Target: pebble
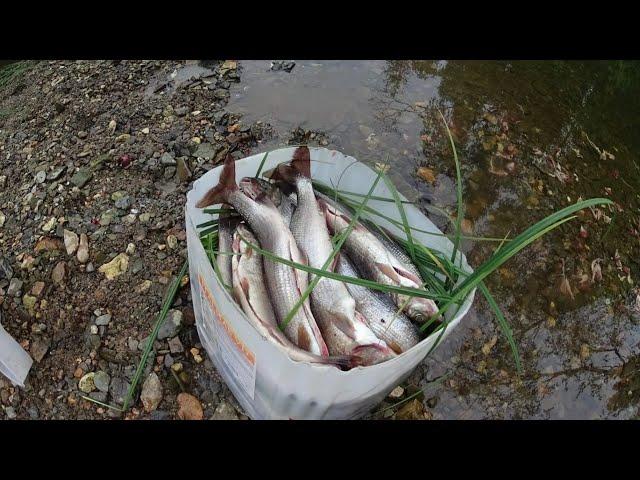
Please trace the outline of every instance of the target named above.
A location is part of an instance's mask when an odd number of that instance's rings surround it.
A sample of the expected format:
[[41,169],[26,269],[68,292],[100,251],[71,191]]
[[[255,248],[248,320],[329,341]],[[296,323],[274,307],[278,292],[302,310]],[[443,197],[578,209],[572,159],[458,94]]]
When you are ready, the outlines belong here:
[[151,217],[151,214],[149,213],[142,213],[139,217],[139,221],[142,223],[146,223],[150,221]]
[[119,253],[114,259],[98,268],[98,271],[105,274],[105,275],[108,280],[112,280],[119,276],[128,270],[129,258],[126,253]]
[[39,363],[44,357],[49,349],[50,345],[50,340],[46,339],[39,338],[31,343],[30,349],[30,353],[32,357],[35,361]]
[[54,181],[54,180],[58,180],[66,170],[66,166],[64,166],[56,168],[47,174],[47,180]]
[[184,116],[188,113],[189,109],[187,106],[179,106],[181,107],[176,107],[174,110],[175,114],[180,117]]
[[164,152],[160,158],[160,161],[161,165],[168,166],[172,166],[176,165],[176,161],[172,155],[168,152]]
[[24,282],[16,277],[15,277],[11,279],[9,286],[7,290],[7,295],[9,296],[13,296],[17,297],[20,296],[20,293]]
[[402,397],[404,393],[404,388],[400,386],[398,386],[392,390],[388,396],[393,399],[398,399]]
[[170,353],[175,354],[184,352],[184,348],[178,336],[174,336],[176,337],[169,339],[168,342]]
[[104,371],[100,370],[100,371],[95,372],[93,379],[95,387],[100,391],[106,393],[109,391],[110,380],[110,376]]
[[78,386],[81,391],[85,393],[89,393],[95,390],[94,376],[95,376],[94,372],[89,372],[82,377],[79,382]]
[[95,321],[95,324],[99,326],[105,326],[109,324],[111,320],[112,316],[109,314],[105,314],[97,317]]
[[77,251],[77,260],[81,263],[85,263],[89,260],[88,243],[88,239],[87,235],[83,233],[80,237],[79,245]]
[[50,232],[51,231],[55,228],[57,223],[57,219],[55,217],[51,217],[42,227],[42,230],[46,232]]
[[167,317],[165,321],[161,327],[158,333],[158,339],[163,340],[161,339],[171,338],[175,337],[178,333],[180,329],[182,321],[183,314],[180,310],[173,309],[168,312]]
[[144,382],[140,398],[144,406],[144,410],[147,412],[151,412],[157,409],[162,399],[162,388],[161,383],[156,373],[152,372]]
[[135,244],[131,243],[129,243],[126,248],[125,253],[129,255],[133,255],[135,252]]
[[46,178],[46,173],[44,170],[40,170],[35,176],[35,181],[37,184],[41,184],[45,182]]
[[216,408],[214,413],[211,420],[238,420],[237,414],[234,408],[227,402],[223,400]]
[[132,351],[136,351],[138,348],[139,344],[138,340],[130,337],[128,339],[128,348]]
[[192,174],[187,163],[182,157],[177,160],[177,171],[178,177],[181,182],[187,182],[191,179]]
[[76,233],[66,229],[64,229],[63,234],[65,248],[68,255],[73,255],[78,248],[79,242],[79,238]]
[[115,207],[122,210],[127,210],[131,207],[132,203],[131,197],[127,195],[125,195],[125,196],[115,201]]
[[175,235],[168,235],[166,241],[167,245],[171,250],[176,249],[178,245],[178,241]]
[[75,173],[71,179],[72,183],[79,188],[83,188],[93,177],[93,173],[89,170],[85,168],[81,168]]
[[66,272],[66,262],[62,261],[55,266],[52,272],[51,277],[54,284],[59,285],[63,283],[65,278]]
[[28,295],[24,295],[22,299],[23,306],[27,309],[32,316],[34,315],[35,307],[37,300],[37,298],[33,296]]
[[0,279],[5,279],[9,280],[12,279],[13,275],[13,270],[9,262],[6,258],[2,257],[0,257]]
[[111,381],[109,391],[113,402],[119,404],[123,404],[129,388],[131,385],[122,378],[118,377],[114,377]]
[[10,407],[5,407],[5,412],[7,416],[8,419],[15,419],[17,415],[14,408],[9,406]]
[[200,144],[194,153],[193,156],[197,158],[200,158],[206,161],[213,159],[218,149],[211,144],[207,142]]
[[179,407],[177,414],[178,418],[182,420],[202,420],[204,415],[202,407],[198,399],[192,395],[183,392],[178,395],[177,399]]
[[45,283],[41,281],[35,282],[31,290],[31,294],[37,297],[40,297],[45,287]]
[[90,393],[89,392],[89,397],[95,400],[105,403],[107,400],[107,393],[106,393],[102,391],[95,391]]
[[200,353],[199,349],[194,347],[190,349],[190,353],[191,353],[196,363],[198,363],[198,364],[203,362],[203,359]]
[[6,219],[6,218],[5,214],[1,211],[0,212],[0,228],[4,226]]

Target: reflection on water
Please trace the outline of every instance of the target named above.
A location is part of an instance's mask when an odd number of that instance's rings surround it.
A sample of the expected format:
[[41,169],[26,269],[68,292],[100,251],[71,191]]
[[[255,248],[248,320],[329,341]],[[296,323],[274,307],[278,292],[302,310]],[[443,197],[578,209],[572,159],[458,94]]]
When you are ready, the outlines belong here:
[[[620,208],[588,211],[531,246],[494,274],[487,283],[514,328],[527,373],[520,378],[515,375],[512,358],[483,300],[479,299],[462,325],[409,380],[417,384],[451,371],[453,375],[434,389],[432,411],[436,418],[595,418],[608,417],[627,418],[637,415],[636,395],[622,396],[621,389],[639,382],[629,365],[638,361],[640,333],[633,289],[638,272],[640,168],[637,161],[640,72],[639,62],[481,61],[301,61],[291,73],[269,71],[269,61],[242,61],[242,82],[232,88],[229,110],[243,114],[246,121],[262,120],[271,124],[280,135],[274,142],[283,140],[297,126],[327,133],[332,146],[365,161],[390,160],[393,178],[408,197],[455,212],[454,171],[450,149],[435,107],[444,113],[458,147],[463,171],[467,226],[475,235],[498,237],[519,232],[555,210],[582,198],[610,196]],[[485,242],[465,242],[463,247],[474,266],[489,257],[496,244]],[[426,181],[415,175],[418,167],[431,169],[434,177]],[[557,288],[564,277],[570,282],[572,299]],[[495,334],[500,339],[487,355],[481,349]],[[602,266],[602,281],[593,280],[593,261]],[[442,218],[431,217],[443,229],[448,227]]]

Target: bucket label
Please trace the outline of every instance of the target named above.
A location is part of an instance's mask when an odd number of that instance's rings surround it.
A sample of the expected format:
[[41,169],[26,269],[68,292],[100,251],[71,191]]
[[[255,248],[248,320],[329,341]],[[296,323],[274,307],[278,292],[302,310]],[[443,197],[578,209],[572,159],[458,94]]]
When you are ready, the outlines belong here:
[[234,378],[243,388],[253,401],[254,397],[256,376],[256,359],[254,354],[239,337],[231,325],[223,316],[219,310],[212,294],[206,284],[204,277],[199,273],[198,278],[201,295],[202,314],[205,321],[213,326],[214,351],[219,361],[225,364]]

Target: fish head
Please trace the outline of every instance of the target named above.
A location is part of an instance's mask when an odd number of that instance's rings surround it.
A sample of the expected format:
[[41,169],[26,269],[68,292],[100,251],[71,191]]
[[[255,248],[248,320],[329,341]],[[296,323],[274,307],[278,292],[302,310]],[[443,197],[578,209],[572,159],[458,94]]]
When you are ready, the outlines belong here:
[[418,297],[413,297],[404,310],[408,316],[419,323],[425,323],[434,315],[438,312],[437,305],[430,299]]
[[362,366],[368,366],[383,362],[397,356],[395,352],[382,342],[377,342],[364,345],[359,345],[350,351],[351,357],[351,367]]
[[252,248],[246,243],[248,242],[255,245],[258,243],[255,237],[249,228],[244,224],[239,224],[234,234],[233,247],[234,253],[240,253],[243,255],[250,256],[252,252]]
[[275,205],[270,195],[260,183],[257,179],[250,177],[244,177],[240,182],[239,186],[242,193],[257,203],[276,208]]

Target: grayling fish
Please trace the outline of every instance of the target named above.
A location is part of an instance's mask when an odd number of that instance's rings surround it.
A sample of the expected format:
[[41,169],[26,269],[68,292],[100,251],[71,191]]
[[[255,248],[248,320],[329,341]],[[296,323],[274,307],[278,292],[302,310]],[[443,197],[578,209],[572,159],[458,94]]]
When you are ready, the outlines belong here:
[[282,347],[292,360],[323,364],[332,364],[346,367],[351,363],[349,357],[325,357],[313,354],[299,348],[288,339],[278,327],[275,313],[267,289],[262,256],[251,248],[242,238],[255,245],[261,246],[250,230],[243,224],[239,224],[234,232],[232,248],[235,255],[232,258],[232,279],[234,296],[249,320],[259,333]]
[[[238,218],[230,215],[229,213],[219,213],[218,234],[218,251],[230,254],[221,253],[216,256],[216,261],[223,281],[227,286],[231,286],[232,282],[232,262],[230,253],[232,252],[233,232],[238,222]],[[221,208],[228,209],[232,207],[227,204],[223,204]]]
[[[357,311],[355,302],[342,282],[327,278],[321,278],[311,293],[312,310],[322,332],[323,336],[332,355],[352,355],[359,358],[355,362],[361,365],[368,365],[381,362],[395,356],[394,352],[380,339],[373,332],[366,324],[364,317]],[[307,257],[311,267],[322,268],[332,253],[333,248],[323,213],[319,209],[310,178],[310,157],[308,147],[299,147],[295,152],[291,164],[279,164],[276,178],[293,183],[297,190],[297,205],[290,224],[291,231],[299,247]],[[333,265],[327,269],[333,271]]]
[[[420,340],[418,329],[414,325],[404,314],[398,312],[398,308],[388,295],[362,286],[345,282],[346,287],[356,303],[356,307],[363,315],[368,325],[378,338],[383,339],[398,355],[417,344]],[[341,275],[359,278],[359,273],[346,254],[341,254],[338,259],[336,270]]]
[[[366,278],[387,285],[423,289],[421,279],[409,270],[381,243],[379,239],[361,224],[357,223],[343,245],[350,258]],[[395,293],[390,294],[398,307],[402,307],[408,317],[420,323],[425,322],[439,311],[436,305],[431,299]],[[328,228],[334,234],[340,233],[347,229],[351,221],[350,214],[321,198],[317,200],[325,214]]]
[[[299,263],[306,263],[288,227],[274,204],[255,179],[245,178],[237,185],[235,179],[235,165],[232,156],[227,156],[218,185],[208,191],[195,207],[202,208],[213,204],[228,203],[243,217],[257,237],[263,249],[285,259]],[[270,296],[280,326],[308,286],[308,273],[266,258],[263,262]],[[316,355],[327,356],[329,352],[311,310],[310,303],[307,298],[286,326],[284,330],[285,335],[297,346]]]
[[[377,228],[368,221],[359,222],[379,239],[382,244],[412,273],[423,283],[422,276],[418,269],[413,262],[411,258],[400,245],[386,236]],[[330,205],[334,206],[335,208],[351,214],[353,214],[354,210],[340,202],[329,196],[317,191],[315,191],[317,198],[324,200]]]

